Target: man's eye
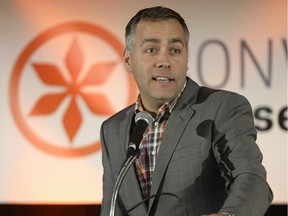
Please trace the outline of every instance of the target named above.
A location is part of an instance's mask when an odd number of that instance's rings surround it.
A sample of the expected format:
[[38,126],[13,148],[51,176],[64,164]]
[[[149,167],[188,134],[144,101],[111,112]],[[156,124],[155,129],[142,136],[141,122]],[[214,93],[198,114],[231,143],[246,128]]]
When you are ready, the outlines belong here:
[[176,55],[181,53],[181,50],[179,49],[172,49],[171,52],[172,54]]
[[156,52],[156,49],[152,48],[149,48],[145,50],[146,53],[151,54]]

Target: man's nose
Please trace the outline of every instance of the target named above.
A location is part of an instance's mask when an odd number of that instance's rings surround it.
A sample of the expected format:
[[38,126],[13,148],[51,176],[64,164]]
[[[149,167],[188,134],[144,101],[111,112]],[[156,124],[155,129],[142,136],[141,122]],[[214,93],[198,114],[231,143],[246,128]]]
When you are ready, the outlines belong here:
[[170,62],[169,53],[165,52],[160,52],[158,56],[158,57],[156,65],[158,68],[170,68]]

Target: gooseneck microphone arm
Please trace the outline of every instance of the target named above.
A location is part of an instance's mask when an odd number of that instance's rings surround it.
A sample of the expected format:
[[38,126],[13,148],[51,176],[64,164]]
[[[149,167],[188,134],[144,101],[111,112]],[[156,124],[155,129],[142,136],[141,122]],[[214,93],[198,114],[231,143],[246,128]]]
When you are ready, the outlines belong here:
[[136,124],[135,124],[128,148],[127,153],[127,158],[120,171],[116,180],[113,191],[112,195],[110,208],[110,212],[109,216],[114,216],[118,193],[123,180],[128,170],[136,159],[139,157],[140,153],[139,146],[143,138],[143,135],[147,127],[151,126],[153,121],[153,117],[147,112],[143,111],[136,114],[135,119]]
[[136,152],[128,158],[127,157],[126,161],[122,167],[119,173],[113,190],[112,197],[111,201],[110,212],[109,216],[114,216],[115,214],[115,209],[118,193],[123,180],[128,170],[135,160],[139,157],[140,152],[139,150]]

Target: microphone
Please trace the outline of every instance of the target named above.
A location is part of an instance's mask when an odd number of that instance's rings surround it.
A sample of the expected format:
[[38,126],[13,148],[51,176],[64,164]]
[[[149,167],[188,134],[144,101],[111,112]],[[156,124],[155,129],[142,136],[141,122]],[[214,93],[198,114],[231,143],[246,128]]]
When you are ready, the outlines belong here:
[[138,113],[137,113],[135,117],[135,127],[134,127],[132,135],[130,139],[129,145],[127,151],[127,157],[129,157],[135,154],[136,150],[140,149],[139,148],[139,146],[143,138],[143,135],[147,128],[151,126],[153,121],[153,118],[150,113],[146,112],[147,111],[143,111]]

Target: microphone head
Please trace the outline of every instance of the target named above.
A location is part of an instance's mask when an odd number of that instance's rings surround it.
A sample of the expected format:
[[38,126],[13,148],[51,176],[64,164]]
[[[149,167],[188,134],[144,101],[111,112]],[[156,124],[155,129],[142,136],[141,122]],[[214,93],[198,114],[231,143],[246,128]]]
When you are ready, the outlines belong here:
[[145,131],[148,127],[151,127],[153,120],[153,118],[151,114],[145,111],[144,111],[136,114],[135,119],[135,127],[134,127],[132,135],[131,135],[129,144],[127,152],[127,157],[129,157],[135,155],[139,156],[139,146],[143,138]]
[[152,116],[149,112],[143,111],[138,113],[137,113],[135,117],[135,120],[136,124],[139,120],[143,120],[147,122],[148,126],[148,127],[152,127],[151,126],[153,122],[153,118]]

